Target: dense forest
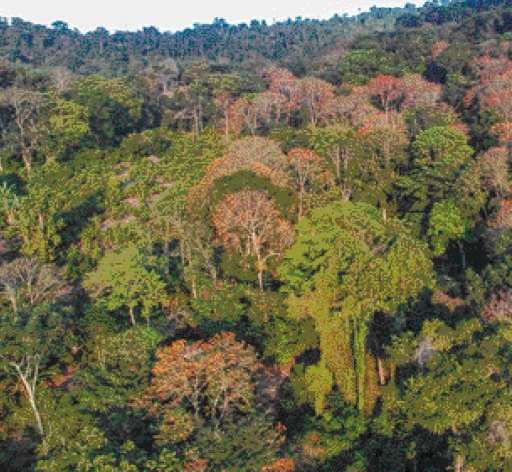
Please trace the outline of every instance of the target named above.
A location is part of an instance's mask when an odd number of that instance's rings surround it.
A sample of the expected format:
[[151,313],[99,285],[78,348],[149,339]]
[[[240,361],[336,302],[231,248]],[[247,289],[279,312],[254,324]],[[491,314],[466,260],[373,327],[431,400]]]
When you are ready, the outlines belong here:
[[467,0],[383,9],[323,21],[298,19],[269,26],[263,21],[231,26],[221,19],[173,34],[149,27],[137,32],[109,32],[102,27],[84,35],[59,19],[49,28],[18,19],[0,19],[0,468],[7,471],[160,472],[166,471],[297,472],[348,471],[512,471],[512,185],[512,11],[507,2]]

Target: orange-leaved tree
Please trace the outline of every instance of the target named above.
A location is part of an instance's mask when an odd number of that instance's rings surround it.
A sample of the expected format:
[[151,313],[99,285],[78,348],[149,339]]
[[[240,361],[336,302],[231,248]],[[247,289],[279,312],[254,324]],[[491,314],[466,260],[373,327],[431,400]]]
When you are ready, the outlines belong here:
[[268,177],[274,185],[282,188],[287,186],[290,177],[286,174],[287,158],[276,142],[267,138],[257,137],[245,137],[230,144],[223,156],[212,161],[206,169],[203,178],[197,187],[193,188],[189,194],[189,201],[194,205],[194,209],[201,208],[210,203],[207,197],[208,193],[214,186],[214,181],[228,175],[232,175],[239,171],[252,171],[258,175]]
[[178,340],[170,346],[156,350],[158,359],[153,369],[153,377],[149,388],[142,398],[132,401],[135,407],[144,409],[161,420],[159,438],[164,441],[178,442],[184,440],[209,419],[214,429],[214,433],[218,435],[222,421],[236,411],[249,411],[253,406],[255,387],[252,376],[260,366],[253,348],[236,341],[233,333],[225,332],[215,336],[208,342],[198,342],[188,346],[184,340]]
[[301,80],[299,88],[299,94],[300,100],[307,110],[309,117],[311,126],[315,128],[322,117],[322,111],[325,105],[330,100],[334,98],[334,91],[335,87],[331,84],[315,77],[307,77]]
[[407,74],[398,81],[397,88],[403,94],[405,98],[401,105],[401,111],[404,112],[411,108],[434,107],[440,100],[442,92],[442,86],[439,84],[432,83],[425,80],[418,74]]
[[298,148],[294,148],[288,153],[289,165],[289,171],[291,178],[291,188],[298,194],[299,202],[299,208],[298,219],[300,221],[311,205],[313,196],[323,187],[329,183],[332,188],[334,185],[334,176],[325,169],[324,162],[315,152],[309,150]]
[[384,109],[386,120],[387,121],[389,112],[393,103],[397,103],[402,94],[398,87],[399,83],[399,79],[391,76],[383,75],[379,75],[379,76],[371,80],[367,86],[368,94],[372,97],[378,97],[379,105]]
[[508,172],[508,152],[507,148],[502,146],[502,147],[492,147],[477,159],[478,164],[482,173],[482,176],[486,190],[495,190],[499,198],[507,197],[509,195],[511,188]]
[[253,191],[247,190],[231,194],[216,206],[213,213],[212,221],[220,240],[225,247],[235,249],[244,259],[248,266],[247,258],[256,257],[258,278],[261,291],[263,291],[263,275],[268,259],[275,256],[281,256],[287,248],[293,244],[294,236],[294,229],[284,220],[279,218],[279,212],[274,201],[268,197],[267,193],[263,191]]

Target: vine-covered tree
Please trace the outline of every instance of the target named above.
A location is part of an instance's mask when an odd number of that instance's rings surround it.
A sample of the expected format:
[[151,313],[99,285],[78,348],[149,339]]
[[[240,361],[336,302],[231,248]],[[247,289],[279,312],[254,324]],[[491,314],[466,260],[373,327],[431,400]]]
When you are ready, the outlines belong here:
[[[368,413],[373,407],[378,380],[374,377],[373,384],[367,379],[376,373],[375,363],[366,349],[369,322],[376,311],[383,311],[392,314],[399,304],[417,293],[432,282],[432,263],[426,255],[426,247],[411,236],[404,226],[395,220],[383,220],[376,208],[366,204],[337,201],[321,209],[316,209],[299,223],[297,240],[287,253],[279,270],[282,280],[286,283],[287,301],[291,316],[296,319],[312,319],[319,334],[321,355],[320,364],[306,369],[306,382],[310,391],[314,392],[316,410],[321,413],[324,397],[336,384],[347,401],[358,405],[359,410]],[[381,370],[382,364],[378,363],[377,368]]]

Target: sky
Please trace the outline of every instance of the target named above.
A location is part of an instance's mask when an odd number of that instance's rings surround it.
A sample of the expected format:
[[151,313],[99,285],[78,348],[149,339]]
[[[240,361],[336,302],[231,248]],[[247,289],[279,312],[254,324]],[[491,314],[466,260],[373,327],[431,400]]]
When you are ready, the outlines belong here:
[[145,27],[154,26],[161,32],[175,32],[194,27],[194,23],[212,23],[215,18],[224,18],[228,24],[250,23],[252,19],[265,20],[269,24],[299,17],[322,20],[330,18],[336,14],[340,16],[346,13],[350,16],[367,11],[373,6],[380,8],[402,7],[407,3],[412,3],[418,7],[423,6],[425,0],[418,2],[411,0],[345,0],[341,1],[323,0],[296,0],[289,2],[274,0],[213,0],[177,1],[147,0],[140,2],[132,2],[125,0],[90,0],[74,2],[67,0],[12,0],[0,2],[0,16],[9,19],[17,17],[33,23],[49,26],[55,21],[60,20],[68,24],[69,29],[77,28],[83,34],[101,26],[113,33],[118,30],[125,31],[137,31]]

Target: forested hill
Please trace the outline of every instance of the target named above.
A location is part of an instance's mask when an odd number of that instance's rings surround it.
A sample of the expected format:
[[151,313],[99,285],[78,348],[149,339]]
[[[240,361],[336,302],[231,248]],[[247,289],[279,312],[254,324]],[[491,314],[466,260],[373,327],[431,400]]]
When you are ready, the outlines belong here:
[[376,9],[353,18],[230,26],[220,21],[172,35],[151,28],[135,33],[94,32],[83,35],[58,21],[49,29],[18,20],[2,23],[0,79],[0,470],[68,472],[200,472],[512,471],[512,35],[511,10],[499,2],[468,1],[393,10]]
[[99,73],[108,77],[121,76],[135,69],[171,58],[180,61],[205,60],[224,70],[233,67],[253,68],[257,66],[268,66],[271,61],[276,65],[288,67],[298,76],[310,71],[319,57],[358,35],[379,31],[390,32],[398,28],[418,28],[425,24],[442,25],[449,23],[449,30],[456,36],[471,42],[490,38],[496,34],[502,34],[510,29],[510,11],[505,10],[507,2],[495,0],[490,2],[472,1],[444,3],[444,7],[430,2],[419,8],[410,3],[403,8],[375,8],[353,17],[336,15],[328,20],[294,19],[268,26],[265,21],[252,20],[246,24],[231,25],[218,18],[211,24],[198,24],[178,32],[161,32],[154,27],[145,27],[137,32],[123,31],[110,32],[101,26],[87,34],[69,28],[65,21],[55,21],[51,27],[30,23],[20,18],[0,19],[0,60],[10,64],[28,65],[33,68],[65,67],[73,72],[83,74]]

